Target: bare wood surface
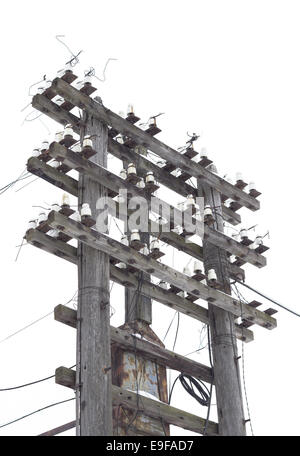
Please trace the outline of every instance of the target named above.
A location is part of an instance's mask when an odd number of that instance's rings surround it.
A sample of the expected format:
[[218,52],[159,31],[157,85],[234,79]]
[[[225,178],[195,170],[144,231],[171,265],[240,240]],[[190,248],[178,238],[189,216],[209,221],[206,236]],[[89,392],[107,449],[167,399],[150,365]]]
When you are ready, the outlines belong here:
[[[49,152],[52,157],[62,160],[67,165],[83,172],[91,179],[97,182],[115,192],[119,192],[120,189],[126,189],[129,195],[145,198],[149,203],[152,197],[145,190],[141,189],[117,176],[103,167],[84,159],[79,155],[59,144],[55,142],[50,145]],[[231,253],[238,256],[244,260],[258,267],[262,267],[266,265],[266,258],[248,247],[223,234],[221,231],[213,230],[208,226],[204,224],[204,238],[209,239],[209,241]],[[179,221],[183,214],[175,207],[170,205],[156,197],[157,204],[170,208],[170,225],[174,220],[176,216]],[[185,220],[185,228],[193,232],[195,224],[195,219],[191,220]]]
[[86,227],[80,223],[71,220],[56,212],[52,211],[49,215],[48,220],[48,224],[53,228],[58,228],[62,230],[67,234],[85,243],[94,248],[107,253],[121,261],[129,264],[147,273],[149,273],[163,280],[180,288],[197,297],[205,300],[232,313],[237,316],[241,316],[265,328],[272,329],[276,327],[276,320],[272,317],[260,311],[238,301],[225,293],[216,290],[188,277],[184,274],[137,252],[133,249],[120,243],[97,231]]
[[[77,435],[84,436],[106,436],[113,435],[111,397],[111,372],[109,368],[111,363],[110,326],[110,296],[109,255],[105,252],[94,249],[85,243],[79,242],[78,249],[78,318],[79,322],[77,334],[77,384],[81,386],[77,390]],[[93,136],[93,145],[96,153],[88,162],[103,166],[107,166],[107,128],[100,122],[85,115],[83,120],[85,125],[80,136],[89,135]],[[107,195],[107,189],[93,180],[89,176],[81,174],[79,180],[79,208],[84,203],[89,203],[93,219],[96,219],[96,206],[99,198]]]
[[[219,431],[222,436],[246,436],[245,421],[243,407],[243,397],[241,385],[239,367],[237,347],[235,335],[233,330],[234,320],[233,314],[212,304],[208,304],[209,322],[213,359],[214,378],[216,391],[217,406],[219,426]],[[214,269],[216,273],[218,282],[222,289],[227,295],[231,294],[230,278],[228,268],[228,260],[225,250],[218,247],[209,241],[204,239],[203,244],[203,250],[205,270]],[[198,183],[199,193],[204,196],[205,203],[215,207],[214,214],[215,221],[211,230],[223,231],[223,222],[221,204],[221,195],[214,189],[200,181]]]
[[[78,117],[66,111],[42,95],[37,95],[33,97],[32,106],[62,125],[71,124],[76,133],[80,133],[80,127],[81,121]],[[181,178],[177,178],[166,171],[166,170],[162,172],[159,167],[151,163],[150,161],[146,162],[144,158],[138,160],[137,165],[138,173],[145,172],[146,169],[154,172],[157,180],[172,190],[180,194],[194,194],[195,188],[184,182]],[[108,145],[108,151],[113,155],[123,161],[127,154],[134,163],[136,161],[137,154],[132,150],[126,146],[124,146],[109,138]],[[224,205],[222,207],[224,217],[226,221],[234,225],[237,225],[241,223],[241,216]]]
[[[129,331],[111,326],[110,330],[111,334],[111,343],[116,344],[121,348],[125,350],[130,350],[136,352],[140,355],[159,364],[192,376],[197,377],[206,382],[211,383],[212,381],[212,372],[210,368],[202,364],[164,348],[158,345],[139,338],[130,333]],[[74,310],[62,305],[57,305],[54,310],[54,316],[55,320],[75,328],[77,324],[77,312]]]
[[[190,413],[176,408],[162,402],[154,400],[131,391],[126,390],[115,385],[112,385],[112,402],[114,406],[122,406],[139,412],[154,418],[161,418],[164,422],[198,433],[203,433],[205,426],[206,428],[206,435],[218,435],[218,424],[208,420],[207,425],[206,424],[206,420]],[[71,387],[73,381],[73,388],[75,388],[75,372],[67,368],[60,368],[60,374],[56,379],[56,381],[59,385],[62,376],[63,385],[68,382],[68,387]],[[69,370],[69,378],[67,381],[68,372]],[[63,375],[62,373],[62,369],[64,369]]]
[[229,183],[217,175],[209,171],[163,143],[111,111],[76,89],[69,84],[59,78],[53,80],[51,88],[58,94],[80,108],[84,108],[86,112],[125,135],[133,139],[135,143],[146,147],[158,155],[174,164],[183,171],[189,173],[190,175],[201,179],[212,187],[218,190],[224,195],[237,201],[242,205],[252,210],[258,210],[260,206],[259,201],[243,191]]
[[[182,313],[208,325],[208,311],[201,306],[166,290],[150,282],[144,281],[141,287],[141,294],[148,296],[166,306]],[[77,249],[62,242],[59,248],[56,240],[47,235],[36,230],[28,230],[26,237],[27,241],[33,245],[67,260],[72,263],[77,265]],[[137,277],[127,270],[121,269],[110,264],[110,279],[122,285],[136,289],[138,285]],[[234,325],[236,337],[246,342],[250,342],[254,340],[253,331]],[[36,238],[39,243],[34,243]]]

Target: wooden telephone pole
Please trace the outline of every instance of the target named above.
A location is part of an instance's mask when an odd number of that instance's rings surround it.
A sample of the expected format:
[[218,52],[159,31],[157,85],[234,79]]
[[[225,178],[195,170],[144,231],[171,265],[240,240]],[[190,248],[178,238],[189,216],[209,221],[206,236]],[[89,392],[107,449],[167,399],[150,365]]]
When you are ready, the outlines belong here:
[[[208,305],[209,317],[209,324],[213,356],[214,373],[220,434],[224,436],[242,436],[246,435],[244,412],[243,411],[243,403],[238,361],[236,338],[234,331],[234,319],[232,314],[210,304]],[[221,290],[227,294],[231,294],[230,277],[228,269],[228,258],[225,250],[218,247],[204,239],[203,244],[203,261],[206,274],[211,269],[215,270]],[[213,210],[215,222],[213,228],[219,232],[223,232],[224,219],[222,214],[221,197],[219,193],[213,188],[198,181],[199,196],[204,197],[204,205],[209,205]],[[217,171],[213,164],[209,169]]]
[[[51,211],[46,219],[31,222],[25,236],[27,242],[77,266],[78,270],[78,311],[62,305],[55,307],[55,319],[77,330],[77,371],[61,366],[56,371],[56,383],[75,390],[77,396],[76,421],[57,427],[44,435],[55,435],[76,425],[78,436],[141,435],[169,435],[169,425],[178,426],[200,434],[244,436],[246,432],[237,351],[237,339],[247,343],[253,341],[254,333],[250,328],[255,325],[268,329],[276,328],[275,309],[259,310],[260,302],[245,303],[231,296],[230,280],[244,279],[245,273],[241,267],[247,263],[260,268],[267,264],[263,254],[268,248],[261,243],[249,239],[244,229],[239,241],[224,234],[223,221],[236,226],[242,222],[238,211],[242,206],[254,211],[259,210],[258,191],[241,180],[233,185],[219,176],[214,168],[210,168],[211,161],[202,155],[199,162],[192,160],[197,154],[190,144],[180,153],[153,137],[160,131],[153,117],[146,130],[136,127],[136,116],[124,118],[104,107],[102,103],[90,97],[95,89],[88,83],[77,89],[71,85],[77,77],[69,70],[60,78],[56,78],[44,92],[33,97],[32,106],[64,126],[71,124],[75,134],[80,135],[82,147],[84,135],[89,135],[94,143],[87,149],[72,149],[65,139],[57,140],[28,160],[27,170],[77,198],[79,212],[86,203],[92,211],[89,223],[84,217],[72,219],[72,210],[62,207]],[[206,220],[204,226],[203,247],[196,242],[186,242],[185,235],[194,231],[196,204],[190,220],[185,219],[184,234],[163,230],[159,223],[148,220],[148,232],[140,233],[140,241],[126,245],[95,229],[98,199],[104,196],[117,197],[124,188],[131,197],[142,197],[150,204],[152,194],[158,187],[157,183],[186,198],[189,206],[194,197],[201,196],[212,211],[210,221]],[[152,316],[152,300],[208,325],[210,330],[213,359],[212,368],[166,349],[151,328]],[[168,404],[166,373],[167,367],[215,386],[217,399],[218,423],[178,409]],[[158,248],[154,254],[143,247],[148,244],[150,234],[198,261],[192,277],[157,260],[164,254]],[[110,280],[125,287],[125,322],[119,329],[110,325]],[[123,179],[107,168],[107,153],[119,159],[126,166],[132,162],[137,170],[134,179],[127,175]],[[156,196],[158,207],[168,207],[167,221],[173,228],[184,213]],[[155,176],[155,182],[145,187],[137,185],[139,179],[150,174]],[[147,149],[162,159],[163,166],[146,159]],[[107,207],[108,214],[125,222],[125,214]],[[83,114],[81,119],[70,111],[76,106],[81,109]],[[78,180],[67,173],[76,169],[80,175]],[[191,178],[198,180],[198,189],[188,183]],[[63,103],[58,105],[55,101],[56,95],[64,99]],[[176,169],[182,170],[179,177],[170,174]],[[151,282],[151,275],[160,280],[160,285]],[[72,239],[78,241],[78,249],[68,242]],[[211,270],[216,277],[213,282],[209,280]],[[208,309],[202,306],[200,300],[208,302]],[[161,217],[160,209],[156,209],[156,216]]]
[[[83,436],[104,435],[112,435],[111,379],[111,354],[110,331],[110,291],[109,256],[79,241],[78,250],[78,309],[77,342],[77,416],[76,428],[77,435]],[[107,167],[107,127],[98,120],[85,114],[83,118],[83,125],[81,133],[81,142],[86,134],[93,137],[93,142],[96,153],[91,159],[92,163]],[[99,198],[107,196],[107,189],[103,186],[96,183],[82,172],[79,179],[79,209],[83,203],[88,203],[91,209],[92,217],[97,218],[96,205]]]

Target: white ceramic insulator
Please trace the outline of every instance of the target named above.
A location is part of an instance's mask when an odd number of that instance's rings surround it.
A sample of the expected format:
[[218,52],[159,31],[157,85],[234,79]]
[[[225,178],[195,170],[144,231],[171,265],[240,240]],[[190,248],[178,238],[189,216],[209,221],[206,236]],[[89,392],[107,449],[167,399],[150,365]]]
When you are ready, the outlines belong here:
[[206,148],[202,148],[201,151],[200,158],[207,158],[207,150]]
[[140,235],[138,230],[133,230],[131,231],[130,240],[133,241],[140,241]]
[[66,125],[65,129],[64,130],[64,137],[69,136],[73,137],[73,130],[71,125]]
[[231,255],[229,259],[230,261],[230,263],[234,263],[236,258],[235,255]]
[[208,272],[208,280],[211,281],[217,280],[217,277],[214,269],[210,269]]
[[153,172],[148,172],[146,175],[146,183],[154,183],[155,181],[154,177]]
[[88,203],[84,203],[82,204],[81,213],[81,217],[85,216],[89,216],[89,218],[92,214],[91,215],[91,210],[89,205]]
[[83,140],[83,147],[91,147],[91,148],[93,147],[93,143],[90,137],[91,136],[85,136]]
[[136,168],[134,164],[132,163],[131,162],[128,166],[127,170],[127,174],[129,175],[132,174],[136,174]]
[[248,186],[248,189],[249,191],[257,189],[256,188],[256,186],[254,182],[250,182]]
[[64,193],[62,197],[62,205],[70,206],[70,199],[68,194]]
[[243,177],[242,173],[238,172],[236,174],[236,181],[243,181]]
[[199,270],[201,273],[202,269],[202,266],[200,261],[194,261],[194,269],[193,267],[194,273],[197,273]]
[[208,204],[206,207],[205,205],[204,212],[204,216],[212,216],[212,210],[210,206]]
[[122,262],[120,263],[119,264],[118,262],[117,267],[121,269],[126,269],[126,264]]

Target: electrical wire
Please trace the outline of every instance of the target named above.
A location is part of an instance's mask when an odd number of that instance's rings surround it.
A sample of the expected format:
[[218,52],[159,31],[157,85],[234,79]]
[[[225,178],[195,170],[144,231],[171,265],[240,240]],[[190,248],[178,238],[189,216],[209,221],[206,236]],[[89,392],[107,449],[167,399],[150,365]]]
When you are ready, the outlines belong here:
[[[6,388],[0,389],[0,392],[4,392],[9,391],[20,389],[25,387],[33,385],[46,381],[55,377],[55,373],[54,375],[49,376],[41,379],[24,384],[13,387]],[[69,369],[76,367],[76,363],[75,365],[72,365]]]
[[208,324],[207,326],[207,333],[209,352],[209,360],[212,371],[212,379],[210,387],[209,398],[208,408],[207,413],[206,420],[203,432],[203,436],[205,436],[206,435],[207,427],[209,420],[211,408],[212,392],[213,388],[214,372],[212,357],[211,341],[210,336],[210,329]]
[[75,400],[75,397],[54,403],[41,408],[27,414],[19,418],[13,420],[0,426],[0,428],[6,427],[7,426],[24,419],[35,414],[52,407],[65,403],[70,401]]
[[36,320],[25,326],[13,333],[4,338],[5,339],[0,340],[0,344],[4,342],[14,336],[27,329],[37,323],[41,321],[49,316],[53,314],[53,309],[52,311],[43,316]]
[[[241,355],[242,363],[242,368],[243,384],[245,396],[247,410],[252,436],[254,436],[254,434],[251,417],[249,404],[246,385],[245,372],[245,362],[244,341],[244,337],[242,337],[242,357]],[[241,297],[243,299],[244,299],[241,295],[236,285],[234,283],[235,293],[239,299],[241,311],[241,317],[243,321],[243,316],[242,314],[243,310]],[[244,333],[244,328],[242,325],[242,336],[244,336],[243,331]],[[248,304],[247,300],[245,302]]]
[[[28,328],[41,321],[47,317],[53,314],[53,310],[45,315],[44,315],[25,326],[13,333],[4,338],[5,339],[0,340],[0,344],[14,336],[18,334],[24,330]],[[73,301],[78,291],[76,291],[70,300],[69,300],[63,305],[66,305]]]
[[271,298],[267,297],[266,295],[259,291],[255,289],[249,285],[236,279],[234,281],[245,287],[249,289],[262,297],[267,300],[278,306],[283,309],[293,314],[298,317],[300,317],[300,314],[294,311],[279,303]]

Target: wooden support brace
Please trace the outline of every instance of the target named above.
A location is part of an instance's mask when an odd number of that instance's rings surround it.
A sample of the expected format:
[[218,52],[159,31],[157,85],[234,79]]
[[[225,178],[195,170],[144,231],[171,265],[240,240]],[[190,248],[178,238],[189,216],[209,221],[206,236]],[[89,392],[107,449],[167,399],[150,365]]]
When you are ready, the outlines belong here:
[[133,249],[120,243],[97,231],[86,227],[82,224],[69,219],[54,211],[49,214],[48,221],[49,225],[54,229],[58,229],[75,238],[118,259],[135,267],[146,273],[151,274],[197,297],[205,300],[238,316],[242,316],[247,319],[265,328],[272,329],[276,327],[276,320],[268,315],[243,303],[224,293],[209,287],[191,278],[189,278],[184,274],[137,252]]
[[155,138],[154,138],[134,125],[131,124],[124,119],[82,93],[64,81],[59,78],[53,80],[51,88],[58,94],[80,108],[84,108],[89,114],[115,129],[122,134],[131,138],[137,143],[146,147],[164,159],[176,164],[176,167],[181,169],[185,172],[189,172],[193,176],[201,179],[224,195],[238,202],[253,211],[258,210],[260,206],[259,201],[249,195],[215,174],[184,156]]
[[[136,186],[127,182],[109,171],[105,168],[86,160],[74,152],[55,142],[50,145],[49,152],[52,157],[60,160],[77,170],[84,173],[92,179],[100,184],[105,186],[114,192],[118,192],[122,188],[127,190],[128,195],[143,197],[149,202],[151,197],[142,189],[137,188]],[[204,237],[208,239],[212,243],[228,251],[232,254],[240,257],[252,264],[258,267],[262,267],[266,265],[266,258],[240,243],[218,231],[212,229],[204,224]],[[170,208],[170,225],[174,224],[174,220],[177,214],[177,221],[183,214],[176,208],[168,204],[156,197],[157,204],[162,206]],[[193,232],[194,228],[194,224],[185,219],[186,230]]]
[[[144,280],[141,287],[141,293],[170,308],[182,313],[203,323],[208,324],[208,314],[207,310],[199,305],[194,303],[175,294],[170,293],[158,286]],[[59,242],[51,237],[36,230],[28,230],[25,237],[29,244],[31,244],[68,261],[77,265],[77,249],[69,245]],[[110,276],[111,280],[123,286],[137,288],[138,281],[135,275],[126,270],[121,269],[110,263]],[[245,329],[241,329],[238,325],[235,325],[235,333],[237,338],[246,342],[251,342],[254,338],[253,332]]]
[[[114,406],[122,406],[134,410],[154,418],[160,418],[165,422],[200,434],[204,432],[206,426],[206,435],[218,436],[218,424],[208,420],[206,425],[206,419],[201,418],[188,412],[178,409],[160,401],[154,400],[131,391],[112,385],[112,401]],[[64,367],[61,367],[56,370],[56,383],[75,389],[75,372]]]
[[[156,180],[181,195],[185,195],[192,194],[196,196],[196,189],[183,181],[180,177],[178,178],[170,174],[164,169],[159,167],[148,160],[144,157],[133,150],[109,138],[108,145],[108,152],[123,161],[129,159],[135,163],[136,163],[138,174],[145,174],[149,171],[152,171],[156,175]],[[72,124],[73,128],[76,133],[80,133],[80,119],[74,115],[66,111],[46,98],[40,95],[36,95],[33,99],[32,106],[50,117],[54,120],[63,125],[68,123]],[[227,222],[236,225],[241,223],[241,216],[223,205],[222,208],[224,217]]]
[[[131,334],[129,331],[111,326],[111,343],[116,344],[121,348],[125,350],[131,350],[136,352],[142,356],[159,364],[170,368],[191,376],[197,377],[206,382],[211,383],[213,378],[212,375],[212,369],[202,364],[180,355],[155,344],[139,338]],[[74,310],[60,304],[54,308],[54,319],[76,329],[77,319],[77,312]]]

